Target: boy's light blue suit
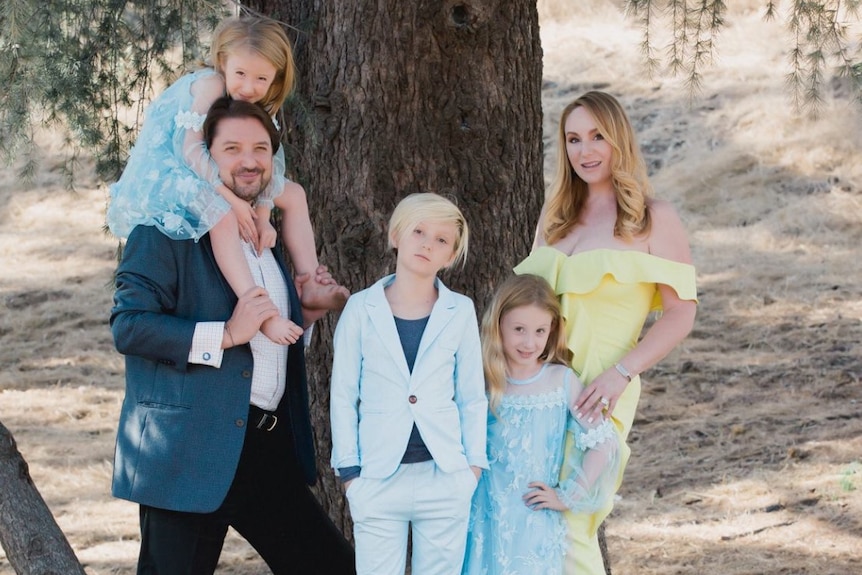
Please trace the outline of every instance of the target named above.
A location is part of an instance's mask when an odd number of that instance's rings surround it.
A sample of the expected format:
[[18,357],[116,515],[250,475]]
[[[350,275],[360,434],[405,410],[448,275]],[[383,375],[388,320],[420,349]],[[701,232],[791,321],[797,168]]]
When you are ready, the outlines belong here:
[[[409,369],[384,288],[395,279],[393,274],[351,297],[341,315],[334,336],[335,353],[331,389],[332,453],[331,464],[335,469],[361,465],[361,475],[350,484],[347,494],[354,523],[357,574],[393,575],[404,572],[408,524],[413,528],[413,572],[425,575],[459,575],[463,560],[470,501],[477,482],[469,466],[487,468],[486,443],[487,404],[477,321],[473,301],[446,288],[439,279],[434,281],[439,292],[420,342],[413,369]],[[414,422],[434,461],[401,465]]]
[[474,305],[469,298],[451,291],[437,279],[438,295],[422,337],[412,372],[408,368],[391,309],[383,289],[395,279],[391,274],[350,298],[338,322],[334,338],[336,351],[332,374],[331,407],[333,449],[331,463],[335,469],[360,465],[362,477],[383,479],[395,472],[404,454],[414,422],[437,466],[446,473],[473,466],[487,468],[486,444],[487,400],[485,394],[480,342]]

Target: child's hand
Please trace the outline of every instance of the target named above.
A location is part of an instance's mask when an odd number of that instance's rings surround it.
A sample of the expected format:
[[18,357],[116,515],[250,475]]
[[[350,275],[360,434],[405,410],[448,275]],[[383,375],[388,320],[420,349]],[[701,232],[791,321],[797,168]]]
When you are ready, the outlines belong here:
[[255,245],[255,249],[258,255],[262,254],[263,249],[275,247],[275,243],[277,238],[277,232],[269,220],[259,218],[255,221],[258,234],[258,241]]
[[472,470],[477,481],[479,481],[481,477],[482,473],[482,468],[477,466],[471,466],[471,470]]
[[523,496],[523,498],[526,506],[533,510],[548,509],[556,511],[565,511],[567,508],[559,498],[555,490],[544,483],[536,481],[527,485],[534,489]]
[[258,232],[255,224],[255,220],[257,216],[251,205],[247,202],[235,196],[228,200],[237,219],[240,235],[243,240],[256,246],[258,242]]

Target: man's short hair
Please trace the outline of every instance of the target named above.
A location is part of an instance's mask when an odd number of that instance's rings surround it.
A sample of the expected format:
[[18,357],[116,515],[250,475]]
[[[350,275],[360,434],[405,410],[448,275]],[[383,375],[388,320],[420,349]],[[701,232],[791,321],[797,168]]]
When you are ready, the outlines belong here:
[[216,133],[217,126],[220,121],[227,118],[250,118],[257,119],[266,130],[271,140],[273,154],[278,150],[280,143],[280,134],[272,119],[264,108],[258,104],[240,100],[234,100],[226,95],[216,100],[210,107],[203,125],[203,134],[205,143],[208,149],[211,149]]

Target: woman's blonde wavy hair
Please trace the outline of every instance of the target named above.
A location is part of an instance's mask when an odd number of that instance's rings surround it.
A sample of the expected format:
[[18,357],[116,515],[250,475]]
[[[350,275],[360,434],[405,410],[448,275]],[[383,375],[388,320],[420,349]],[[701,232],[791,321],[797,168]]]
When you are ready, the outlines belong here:
[[612,148],[611,177],[616,194],[617,208],[617,217],[614,228],[614,235],[627,240],[649,232],[651,222],[648,208],[653,192],[647,176],[646,166],[638,145],[630,120],[621,105],[613,96],[601,91],[591,91],[584,94],[568,105],[561,114],[558,133],[558,154],[554,179],[549,191],[549,197],[540,233],[548,245],[556,243],[568,234],[578,223],[588,196],[588,186],[576,173],[568,159],[565,125],[569,116],[576,108],[583,107],[593,118],[599,132]]
[[540,357],[544,362],[570,365],[573,354],[567,346],[564,321],[559,301],[551,286],[541,277],[528,274],[512,276],[501,285],[483,317],[482,328],[482,347],[483,363],[490,408],[494,414],[506,389],[506,360],[504,352],[500,325],[504,316],[513,309],[531,305],[548,312],[553,318],[546,347]]
[[278,112],[286,99],[294,88],[296,72],[294,58],[289,40],[281,24],[274,20],[262,17],[250,16],[237,16],[224,19],[216,29],[213,36],[209,64],[223,76],[227,58],[241,50],[247,50],[269,61],[275,68],[276,74],[268,91],[259,103],[273,116]]

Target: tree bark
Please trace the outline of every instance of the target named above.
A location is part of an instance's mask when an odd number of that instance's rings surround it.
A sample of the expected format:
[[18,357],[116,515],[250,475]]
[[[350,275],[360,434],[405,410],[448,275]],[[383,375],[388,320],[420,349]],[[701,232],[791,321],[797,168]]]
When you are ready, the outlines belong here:
[[[468,265],[442,276],[447,284],[473,298],[480,317],[497,284],[528,253],[543,199],[542,58],[536,0],[382,0],[378,2],[322,2],[318,0],[251,0],[249,7],[290,25],[299,74],[298,92],[286,106],[288,175],[306,187],[320,258],[351,291],[361,290],[395,268],[386,240],[387,220],[398,201],[411,192],[432,191],[452,197],[465,213],[471,233]],[[338,315],[332,313],[318,327],[309,363],[312,410],[321,475],[317,496],[349,538],[353,535],[345,499],[329,467],[330,436],[328,385],[332,360],[331,336]],[[611,573],[603,527],[598,535],[607,573]]]
[[[445,284],[473,298],[480,316],[495,287],[528,252],[543,198],[541,86],[542,61],[536,0],[454,0],[354,2],[323,2],[312,0],[261,0],[249,3],[251,8],[290,24],[300,78],[296,96],[286,105],[288,175],[306,187],[321,263],[328,265],[336,278],[354,292],[364,288],[394,269],[394,258],[387,246],[386,231],[389,217],[398,201],[411,192],[436,192],[452,198],[464,212],[470,228],[470,247],[466,267],[442,275]],[[351,527],[345,501],[329,467],[330,438],[328,385],[332,360],[331,335],[338,315],[332,314],[318,325],[309,358],[312,406],[321,475],[317,494],[333,518],[350,537]]]
[[15,441],[8,429],[0,422],[0,542],[12,567],[18,575],[84,575],[84,571],[67,540],[61,531],[30,477],[27,463],[17,449]]
[[612,575],[611,565],[605,533],[605,525],[603,522],[599,527],[597,535],[600,549],[602,556],[604,568],[606,575]]

